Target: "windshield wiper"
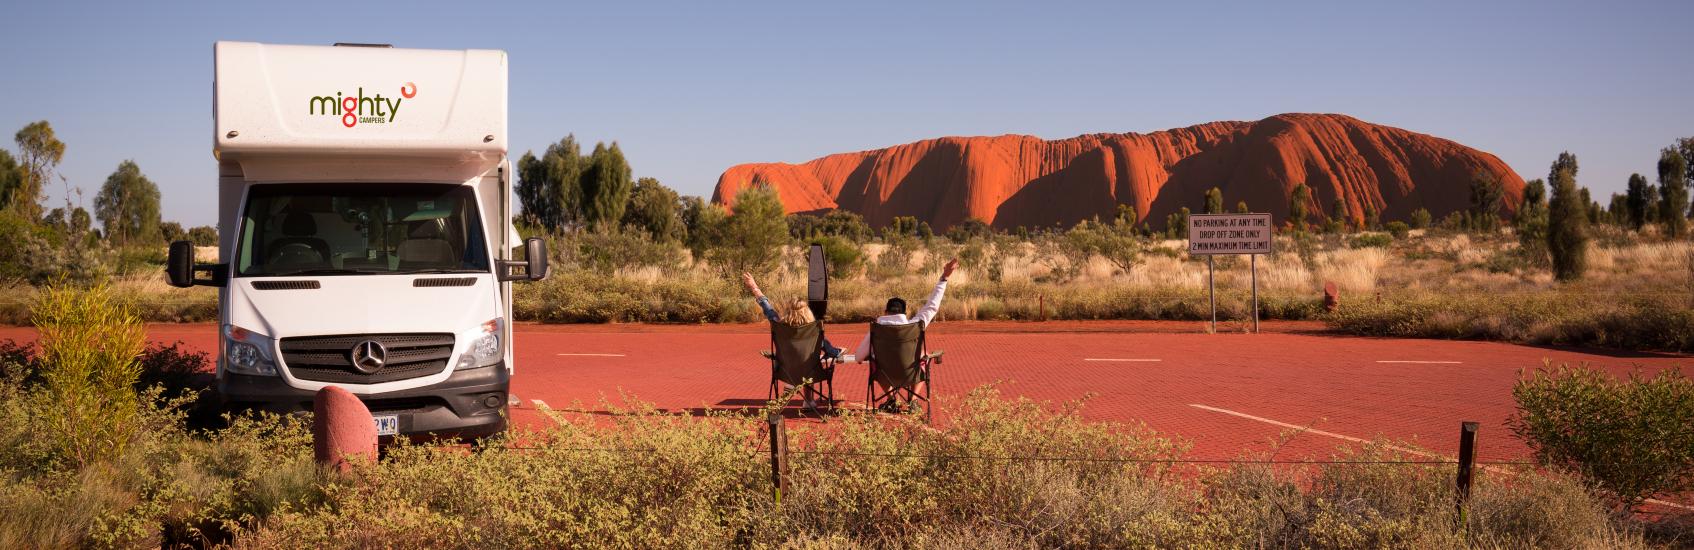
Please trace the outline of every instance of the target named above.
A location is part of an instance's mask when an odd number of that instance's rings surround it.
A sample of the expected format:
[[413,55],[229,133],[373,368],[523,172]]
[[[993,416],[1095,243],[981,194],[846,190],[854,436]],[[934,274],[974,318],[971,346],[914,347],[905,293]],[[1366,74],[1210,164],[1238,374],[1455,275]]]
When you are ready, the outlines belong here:
[[271,274],[273,276],[293,276],[316,275],[356,275],[385,274],[390,272],[385,271],[371,270],[362,270],[331,268],[318,268]]

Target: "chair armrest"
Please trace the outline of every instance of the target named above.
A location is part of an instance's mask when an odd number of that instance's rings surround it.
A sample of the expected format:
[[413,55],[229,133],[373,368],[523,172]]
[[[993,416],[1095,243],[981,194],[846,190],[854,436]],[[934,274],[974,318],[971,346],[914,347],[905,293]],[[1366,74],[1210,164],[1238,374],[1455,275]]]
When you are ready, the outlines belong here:
[[775,356],[774,353],[768,350],[760,350],[760,355],[765,358],[774,360]]
[[926,353],[922,359],[938,364],[942,364],[942,357],[946,351],[943,350],[939,350],[927,353]]

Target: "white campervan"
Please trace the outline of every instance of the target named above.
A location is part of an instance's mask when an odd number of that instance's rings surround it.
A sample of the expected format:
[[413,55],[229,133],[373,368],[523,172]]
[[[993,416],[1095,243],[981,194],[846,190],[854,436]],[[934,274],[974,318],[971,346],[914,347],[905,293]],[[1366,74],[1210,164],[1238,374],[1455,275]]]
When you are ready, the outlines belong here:
[[[519,245],[512,218],[507,136],[507,60],[504,52],[492,50],[439,51],[368,45],[300,46],[219,41],[215,46],[213,155],[218,161],[220,264],[195,264],[189,242],[172,243],[167,270],[173,286],[219,286],[220,346],[216,389],[225,407],[289,413],[310,410],[315,391],[334,384],[360,396],[375,417],[380,435],[482,436],[503,430],[512,365],[510,280],[539,280],[546,272],[546,250],[538,238]],[[525,260],[512,258],[520,247]]]

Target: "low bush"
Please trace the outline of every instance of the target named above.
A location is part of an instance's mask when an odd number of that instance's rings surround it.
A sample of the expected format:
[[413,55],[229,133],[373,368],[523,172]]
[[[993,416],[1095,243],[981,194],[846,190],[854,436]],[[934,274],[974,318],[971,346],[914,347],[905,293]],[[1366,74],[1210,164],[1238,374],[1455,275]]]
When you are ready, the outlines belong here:
[[1615,500],[1620,509],[1633,509],[1648,498],[1694,490],[1694,418],[1694,383],[1672,368],[1649,378],[1635,371],[1622,381],[1601,370],[1548,365],[1516,383],[1512,391],[1519,410],[1507,423],[1515,434],[1528,443],[1541,463],[1577,473]]
[[1364,233],[1352,237],[1348,242],[1348,247],[1353,249],[1370,248],[1387,248],[1392,244],[1394,237],[1389,234],[1381,233]]
[[1505,293],[1494,295],[1464,295],[1427,292],[1400,292],[1387,294],[1380,300],[1345,301],[1339,310],[1325,319],[1334,329],[1353,334],[1391,337],[1489,339],[1545,344],[1578,344],[1641,350],[1694,351],[1694,312],[1680,302],[1686,298],[1672,294],[1648,294],[1602,301],[1580,290],[1551,290],[1538,293]]
[[1390,221],[1383,227],[1395,240],[1403,240],[1409,237],[1411,228],[1407,223],[1400,221]]

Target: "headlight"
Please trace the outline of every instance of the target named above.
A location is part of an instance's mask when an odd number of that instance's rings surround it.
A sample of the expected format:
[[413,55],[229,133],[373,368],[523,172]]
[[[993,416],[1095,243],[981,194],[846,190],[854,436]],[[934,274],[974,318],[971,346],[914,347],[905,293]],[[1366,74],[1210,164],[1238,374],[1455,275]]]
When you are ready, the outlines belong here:
[[482,324],[475,333],[476,335],[465,352],[461,355],[454,369],[460,370],[481,367],[495,364],[503,360],[504,352],[501,340],[501,328],[503,324],[503,319],[496,318]]
[[224,351],[225,367],[230,372],[249,375],[274,376],[278,374],[276,366],[269,353],[270,338],[234,325],[227,325],[223,328],[226,346]]

